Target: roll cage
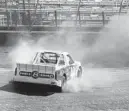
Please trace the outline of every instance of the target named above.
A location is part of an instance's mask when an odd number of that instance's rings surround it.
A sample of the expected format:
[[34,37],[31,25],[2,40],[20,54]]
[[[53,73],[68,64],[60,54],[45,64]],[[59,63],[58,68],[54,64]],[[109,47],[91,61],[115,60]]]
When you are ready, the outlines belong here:
[[37,52],[35,57],[34,58],[33,62],[34,64],[45,63],[50,64],[48,63],[61,65],[67,65],[65,64],[69,65],[74,63],[74,61],[70,55],[68,54],[59,53],[53,52]]

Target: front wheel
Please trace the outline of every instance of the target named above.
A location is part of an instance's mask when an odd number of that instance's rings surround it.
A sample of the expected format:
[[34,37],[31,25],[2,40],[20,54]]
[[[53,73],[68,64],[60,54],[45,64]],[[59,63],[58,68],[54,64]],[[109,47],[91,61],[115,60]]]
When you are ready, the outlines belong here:
[[82,68],[80,66],[77,73],[77,76],[79,79],[82,75]]

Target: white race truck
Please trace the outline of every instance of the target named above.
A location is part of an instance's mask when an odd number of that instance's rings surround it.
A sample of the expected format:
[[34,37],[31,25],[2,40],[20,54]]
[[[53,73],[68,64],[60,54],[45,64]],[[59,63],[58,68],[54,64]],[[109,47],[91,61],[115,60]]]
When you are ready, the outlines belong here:
[[73,60],[69,53],[65,52],[49,51],[45,51],[41,52],[37,52],[37,53],[34,59],[32,64],[28,64],[18,63],[17,62],[15,72],[12,82],[16,84],[17,82],[30,83],[41,84],[57,86],[58,86],[61,92],[62,88],[62,87],[66,81],[74,77],[81,77],[82,75],[82,67],[80,62],[76,61]]

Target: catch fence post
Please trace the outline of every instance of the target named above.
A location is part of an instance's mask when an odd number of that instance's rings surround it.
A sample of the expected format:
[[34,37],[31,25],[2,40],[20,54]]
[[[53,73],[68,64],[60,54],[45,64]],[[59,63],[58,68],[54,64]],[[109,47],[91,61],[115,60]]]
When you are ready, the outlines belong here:
[[103,25],[105,25],[105,14],[103,10],[102,12],[102,17]]
[[55,12],[55,24],[57,28],[57,11],[55,10],[54,14]]
[[123,2],[124,0],[122,0],[120,4],[119,14],[120,16],[122,8]]
[[9,18],[8,7],[7,2],[9,1],[5,0],[6,13],[7,19],[7,27],[9,30]]

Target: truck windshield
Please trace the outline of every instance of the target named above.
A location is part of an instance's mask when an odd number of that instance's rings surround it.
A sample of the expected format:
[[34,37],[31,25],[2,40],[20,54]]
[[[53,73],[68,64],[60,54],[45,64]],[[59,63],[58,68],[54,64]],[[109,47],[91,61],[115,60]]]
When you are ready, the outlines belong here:
[[57,64],[57,63],[59,56],[57,53],[49,52],[43,52],[45,53],[41,53],[40,56],[40,63],[46,63]]

